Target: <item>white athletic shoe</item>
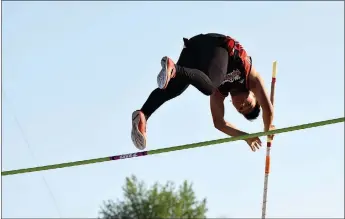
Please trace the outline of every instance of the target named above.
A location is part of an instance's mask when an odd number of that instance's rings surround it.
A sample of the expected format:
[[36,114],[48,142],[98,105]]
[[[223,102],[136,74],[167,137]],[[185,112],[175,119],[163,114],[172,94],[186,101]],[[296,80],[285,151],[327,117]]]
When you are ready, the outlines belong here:
[[131,138],[133,142],[134,145],[140,150],[144,150],[146,147],[146,120],[145,116],[141,111],[137,110],[132,113],[132,123]]
[[176,74],[176,70],[174,62],[168,57],[166,56],[162,58],[161,63],[162,69],[158,75],[157,78],[157,83],[159,88],[161,89],[165,89],[167,86],[171,78],[174,78]]

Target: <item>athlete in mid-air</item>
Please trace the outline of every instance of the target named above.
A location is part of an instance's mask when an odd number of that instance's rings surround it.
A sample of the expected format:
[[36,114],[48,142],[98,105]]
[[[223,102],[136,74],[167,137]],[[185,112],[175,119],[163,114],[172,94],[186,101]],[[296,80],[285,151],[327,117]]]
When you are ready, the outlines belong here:
[[[268,131],[274,128],[272,124],[273,118],[273,108],[266,90],[264,86],[264,82],[262,78],[254,69],[251,58],[239,42],[226,35],[209,33],[211,34],[199,34],[189,39],[183,38],[184,43],[184,47],[176,64],[169,57],[163,57],[161,61],[162,69],[157,77],[158,88],[152,91],[150,95],[140,110],[137,110],[132,113],[132,126],[131,137],[134,144],[138,149],[143,150],[146,146],[146,123],[149,117],[165,102],[178,96],[184,92],[190,84],[192,85],[205,95],[210,96],[210,105],[214,126],[219,130],[231,136],[238,136],[247,134],[224,120],[224,100],[230,94],[232,103],[239,113],[249,120],[254,120],[259,116],[261,107],[263,112],[264,131]],[[245,140],[253,151],[261,147],[261,140],[258,137]]]

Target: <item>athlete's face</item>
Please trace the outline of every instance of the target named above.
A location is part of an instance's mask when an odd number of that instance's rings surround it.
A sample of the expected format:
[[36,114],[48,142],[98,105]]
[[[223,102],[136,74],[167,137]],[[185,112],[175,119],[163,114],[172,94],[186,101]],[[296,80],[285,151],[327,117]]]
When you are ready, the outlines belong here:
[[254,95],[251,91],[247,92],[244,92],[236,94],[231,96],[232,98],[232,102],[234,106],[237,110],[239,112],[242,114],[247,114],[251,112],[254,108],[256,104],[256,100],[257,101]]

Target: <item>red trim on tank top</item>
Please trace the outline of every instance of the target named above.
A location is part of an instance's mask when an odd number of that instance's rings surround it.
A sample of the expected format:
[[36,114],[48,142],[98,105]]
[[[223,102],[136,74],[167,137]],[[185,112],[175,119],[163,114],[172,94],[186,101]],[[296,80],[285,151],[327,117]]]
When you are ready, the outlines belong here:
[[[226,40],[225,38],[228,48],[230,57],[234,55],[234,51],[237,50],[238,52],[239,57],[241,58],[245,73],[246,89],[250,90],[249,89],[249,82],[248,77],[251,71],[252,65],[252,60],[250,56],[248,56],[246,51],[243,47],[238,41],[233,38],[229,36],[226,36]],[[246,60],[249,59],[251,60]]]

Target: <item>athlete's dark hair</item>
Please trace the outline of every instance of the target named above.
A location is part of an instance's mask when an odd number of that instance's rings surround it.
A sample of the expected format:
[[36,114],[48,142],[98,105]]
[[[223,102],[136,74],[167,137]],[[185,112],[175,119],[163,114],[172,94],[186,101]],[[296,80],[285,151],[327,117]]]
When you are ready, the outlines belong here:
[[257,102],[254,108],[250,113],[246,114],[244,114],[244,117],[248,120],[253,120],[257,119],[257,118],[260,114],[260,105],[257,103],[259,102]]

